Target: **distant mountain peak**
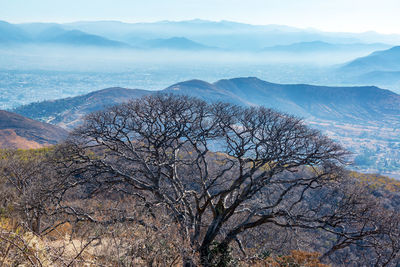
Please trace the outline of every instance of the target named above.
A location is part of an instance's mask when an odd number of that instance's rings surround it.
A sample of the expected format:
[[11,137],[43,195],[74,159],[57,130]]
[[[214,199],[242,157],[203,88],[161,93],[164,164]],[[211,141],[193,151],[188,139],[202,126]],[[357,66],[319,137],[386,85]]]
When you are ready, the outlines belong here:
[[[373,86],[339,87],[319,86],[304,84],[279,84],[267,82],[256,77],[240,77],[229,79],[224,79],[211,83],[202,80],[194,79],[174,84],[158,92],[187,95],[201,98],[207,101],[220,101],[249,106],[260,105],[276,109],[288,113],[303,117],[313,117],[345,122],[366,122],[375,121],[381,123],[394,123],[400,115],[400,96],[390,91]],[[35,103],[20,107],[15,110],[18,114],[27,115],[36,114],[34,118],[51,118],[51,122],[67,128],[71,128],[77,125],[82,119],[82,115],[141,96],[156,92],[152,91],[115,87],[92,92],[86,95],[71,98]]]
[[180,22],[184,22],[195,23],[199,23],[201,24],[205,23],[216,22],[214,21],[206,20],[197,18],[195,19],[183,21]]
[[170,86],[166,89],[164,90],[168,90],[170,89],[176,91],[180,90],[180,88],[185,87],[196,87],[197,89],[201,89],[208,88],[212,87],[212,84],[208,82],[202,80],[196,79],[191,79],[193,80],[189,80],[177,83]]

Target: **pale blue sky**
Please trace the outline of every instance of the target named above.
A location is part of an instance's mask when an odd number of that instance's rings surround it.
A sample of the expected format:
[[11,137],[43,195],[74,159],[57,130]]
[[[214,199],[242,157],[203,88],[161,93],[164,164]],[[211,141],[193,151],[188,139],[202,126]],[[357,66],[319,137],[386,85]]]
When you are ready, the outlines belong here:
[[163,20],[173,20],[177,21],[197,18],[217,21],[222,20],[228,20],[256,24],[280,24],[294,26],[302,28],[312,27],[318,29],[329,31],[359,32],[372,30],[384,33],[400,33],[400,0],[139,0],[0,0],[0,20],[5,20],[11,22],[68,22],[82,20],[118,20],[128,22],[149,22]]

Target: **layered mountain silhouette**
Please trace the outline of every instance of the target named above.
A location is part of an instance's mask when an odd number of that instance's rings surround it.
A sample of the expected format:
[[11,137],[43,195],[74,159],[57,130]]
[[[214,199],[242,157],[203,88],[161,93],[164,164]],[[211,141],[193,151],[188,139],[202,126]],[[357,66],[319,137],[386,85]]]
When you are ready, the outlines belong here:
[[[368,49],[368,44],[377,42],[393,44],[400,42],[400,35],[385,35],[372,32],[362,33],[331,33],[323,32],[312,29],[301,29],[280,25],[253,25],[228,21],[221,21],[191,20],[189,21],[164,21],[149,23],[125,23],[117,21],[105,21],[79,22],[62,24],[52,23],[35,23],[13,24],[5,22],[0,22],[0,43],[20,42],[25,43],[36,43],[38,37],[46,39],[52,39],[48,36],[43,35],[51,28],[58,28],[67,32],[51,41],[72,44],[76,44],[78,36],[81,40],[78,44],[103,45],[135,45],[140,41],[149,42],[149,49],[152,45],[159,46],[170,46],[187,49],[191,47],[215,47],[230,50],[258,51],[266,47],[292,45],[294,47],[277,47],[272,49],[284,50],[293,49],[297,47],[308,50],[307,46],[320,47],[317,49],[331,49],[328,44],[350,44],[346,49],[351,49],[351,44],[364,43],[364,49]],[[373,51],[376,44],[372,44],[369,51]],[[382,50],[387,47],[378,47]],[[176,39],[181,37],[186,39]]]
[[228,21],[211,21],[197,19],[185,21],[164,21],[148,23],[125,23],[117,21],[90,21],[70,23],[65,25],[71,28],[79,29],[86,32],[103,36],[109,38],[126,42],[133,37],[145,39],[168,38],[172,36],[183,36],[201,43],[208,46],[217,47],[224,49],[232,49],[257,50],[265,48],[266,46],[285,45],[302,42],[312,42],[316,40],[329,43],[341,43],[345,44],[358,43],[373,43],[377,42],[390,44],[400,42],[400,36],[396,35],[384,35],[373,32],[357,33],[333,33],[323,32],[313,29],[302,29],[280,25],[253,25]]
[[19,27],[4,21],[0,21],[0,44],[9,44],[9,45],[13,44],[26,43],[31,41],[31,40],[28,34],[21,29]]
[[183,50],[209,50],[216,49],[211,47],[210,47],[191,40],[187,38],[181,37],[171,37],[173,38],[161,39],[155,39],[142,42],[141,44],[143,48],[152,49],[162,49]]
[[269,47],[264,48],[263,51],[268,52],[294,53],[309,53],[332,52],[337,52],[370,51],[386,49],[390,47],[389,45],[377,43],[369,44],[360,43],[342,44],[331,43],[320,41],[313,41],[311,42],[303,42],[295,43],[287,45],[280,45]]
[[52,23],[36,23],[19,26],[2,21],[0,21],[0,44],[12,45],[15,44],[44,44],[42,43],[52,44],[78,46],[88,46],[111,47],[124,47],[128,49],[129,45],[122,42],[116,41],[100,36],[83,32],[75,29],[71,30],[68,30],[58,24]]
[[67,134],[67,131],[57,126],[36,121],[11,112],[0,110],[0,148],[12,148],[14,149],[19,148],[23,149],[38,148],[55,144],[66,138]]
[[317,86],[302,84],[290,85],[270,83],[253,77],[222,80],[212,83],[199,80],[194,80],[178,83],[160,91],[152,91],[118,88],[109,88],[81,96],[57,100],[34,103],[16,108],[15,112],[38,120],[45,121],[67,128],[72,128],[80,123],[84,115],[96,110],[148,94],[157,93],[167,93],[188,95],[198,97],[210,102],[215,101],[222,101],[247,106],[261,105],[291,114],[306,118],[313,118],[358,124],[378,122],[381,124],[400,125],[400,96],[390,91],[371,86],[365,87],[337,87]]
[[124,47],[128,48],[129,45],[121,42],[110,40],[106,38],[96,35],[90,34],[77,30],[65,30],[59,27],[51,27],[38,34],[35,40],[41,42],[49,43],[54,44],[73,45],[80,46],[88,46],[111,47]]
[[365,57],[359,58],[347,64],[340,69],[346,71],[360,72],[383,71],[400,71],[400,46],[396,46],[389,49],[381,51],[377,51]]
[[374,120],[400,121],[400,95],[394,93],[388,90],[384,90],[373,86],[365,87],[337,87],[317,86],[302,84],[287,85],[270,83],[253,77],[248,78],[239,78],[227,80],[221,80],[212,84],[201,83],[201,88],[198,81],[189,81],[174,85],[165,91],[201,96],[198,88],[204,91],[207,99],[217,99],[225,101],[240,103],[247,105],[260,105],[273,108],[288,113],[297,115],[303,117],[317,117],[315,118],[352,122],[360,122]]

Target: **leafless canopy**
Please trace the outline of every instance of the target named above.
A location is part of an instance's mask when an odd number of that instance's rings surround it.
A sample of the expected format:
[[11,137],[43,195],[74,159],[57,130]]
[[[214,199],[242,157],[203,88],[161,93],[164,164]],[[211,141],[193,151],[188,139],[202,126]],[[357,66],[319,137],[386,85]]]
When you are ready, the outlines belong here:
[[135,196],[149,206],[163,206],[178,225],[183,239],[191,244],[191,251],[185,251],[185,263],[189,265],[193,262],[191,254],[199,254],[203,265],[210,265],[213,260],[210,255],[211,246],[216,243],[223,251],[234,241],[240,246],[240,235],[248,229],[267,224],[285,227],[303,227],[327,229],[332,232],[339,228],[340,220],[334,216],[322,215],[323,205],[311,209],[303,205],[305,196],[325,185],[330,187],[341,174],[341,169],[346,153],[341,147],[319,133],[305,126],[300,119],[260,107],[245,108],[225,103],[208,104],[198,99],[183,96],[165,95],[152,95],[90,115],[86,119],[84,125],[75,131],[69,141],[69,155],[76,166],[73,177],[96,186],[96,191],[113,188],[121,192]]

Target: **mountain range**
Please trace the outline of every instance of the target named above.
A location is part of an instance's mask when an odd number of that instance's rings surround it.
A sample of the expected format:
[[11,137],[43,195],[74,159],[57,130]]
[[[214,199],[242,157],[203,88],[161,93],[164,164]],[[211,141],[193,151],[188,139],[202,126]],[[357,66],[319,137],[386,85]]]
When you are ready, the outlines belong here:
[[298,42],[311,42],[317,40],[330,43],[373,43],[378,42],[392,44],[400,43],[400,35],[386,35],[373,32],[357,33],[336,33],[324,32],[313,29],[302,29],[281,25],[253,25],[229,21],[211,21],[197,19],[185,21],[164,21],[148,23],[125,23],[117,21],[85,21],[65,24],[66,27],[75,28],[90,33],[101,35],[115,40],[126,41],[133,36],[146,39],[165,38],[169,38],[175,36],[182,36],[209,46],[235,50],[240,49],[250,50],[261,49],[267,46],[292,44]]
[[140,97],[149,93],[150,91],[135,89],[129,89],[114,87],[92,92],[88,94],[75,97],[32,103],[13,110],[17,113],[33,119],[57,125],[66,129],[71,129],[78,125],[84,116],[92,112],[100,110],[113,105],[128,101],[131,99]]
[[[194,46],[195,50],[202,49],[220,48],[226,50],[245,50],[249,51],[270,50],[292,50],[297,48],[304,49],[331,49],[351,51],[361,48],[371,52],[378,47],[386,48],[392,44],[400,44],[400,35],[384,35],[371,32],[363,33],[335,33],[323,32],[312,29],[300,29],[292,27],[277,25],[255,25],[226,21],[217,22],[201,20],[193,20],[189,21],[165,21],[149,23],[126,23],[115,21],[100,21],[67,23],[63,24],[51,23],[34,23],[12,24],[0,20],[0,44],[20,44],[44,42],[74,45],[88,45],[104,47],[104,46],[132,48],[155,48],[189,49]],[[293,47],[284,47],[291,44]],[[387,43],[388,45],[376,43]]]
[[108,47],[112,47],[129,48],[129,45],[121,42],[110,40],[106,38],[92,34],[88,34],[84,32],[77,30],[65,30],[57,28],[51,28],[41,33],[35,41],[53,44],[73,45],[78,46],[89,46]]
[[337,70],[337,74],[342,77],[342,81],[346,83],[365,84],[372,84],[399,91],[400,85],[400,46],[396,46],[388,49],[376,51],[366,56],[357,58],[345,64],[342,64]]
[[378,51],[374,52],[369,55],[364,57],[358,58],[354,60],[342,67],[342,71],[358,71],[362,72],[381,71],[400,71],[400,46],[396,46],[386,50]]
[[223,101],[247,106],[260,105],[276,109],[291,114],[307,118],[314,118],[352,123],[378,122],[398,125],[400,128],[400,95],[374,86],[356,87],[339,87],[317,86],[302,84],[285,85],[267,82],[254,77],[223,80],[212,83],[199,80],[192,80],[174,84],[161,91],[149,91],[136,89],[110,88],[75,97],[50,101],[38,102],[16,108],[15,112],[25,116],[59,125],[66,128],[73,128],[82,116],[90,112],[148,94],[157,92],[188,95],[198,97],[208,101]]
[[374,86],[352,87],[338,87],[318,86],[303,84],[279,84],[267,82],[254,77],[226,79],[211,83],[200,80],[193,80],[177,83],[159,91],[140,90],[115,87],[92,92],[85,95],[55,100],[32,103],[28,105],[18,107],[12,111],[21,115],[44,122],[54,124],[69,130],[79,125],[86,114],[145,95],[159,93],[181,94],[198,97],[208,102],[221,101],[247,106],[261,105],[304,118],[307,124],[320,130],[325,134],[337,141],[352,152],[358,165],[357,170],[383,173],[393,175],[400,175],[400,95]]
[[22,45],[26,44],[33,45],[39,45],[43,44],[52,45],[63,45],[79,47],[84,46],[135,49],[160,49],[183,50],[212,50],[213,48],[191,40],[184,37],[177,37],[148,39],[143,39],[138,37],[123,41],[117,41],[100,35],[88,33],[78,29],[59,24],[51,23],[34,23],[17,25],[8,23],[0,20],[0,45]]
[[161,39],[163,38],[158,39],[154,39],[140,42],[135,44],[146,49],[160,49],[183,50],[213,50],[217,48],[210,47],[197,42],[195,42],[187,38],[183,37],[170,37],[172,38]]
[[293,53],[320,53],[325,52],[323,53],[330,52],[353,52],[381,50],[386,49],[391,46],[386,44],[380,43],[360,43],[342,44],[330,43],[319,41],[313,41],[311,42],[303,42],[295,43],[287,45],[278,45],[264,48],[262,51],[267,52]]
[[317,86],[302,84],[297,84],[290,85],[270,83],[254,77],[247,78],[238,78],[227,80],[221,80],[211,84],[201,81],[190,81],[176,84],[164,90],[167,92],[171,92],[189,95],[193,95],[210,100],[219,100],[247,105],[260,105],[270,107],[291,114],[307,118],[312,117],[316,118],[347,122],[379,121],[396,122],[400,122],[400,96],[390,91],[371,86],[372,87],[337,87]]
[[27,25],[24,28],[18,25],[14,25],[0,20],[0,44],[11,45],[42,44],[51,44],[79,46],[117,47],[129,47],[129,45],[120,42],[107,39],[107,38],[96,35],[83,32],[79,30],[67,30],[57,24],[36,23]]
[[29,40],[31,40],[30,39],[24,31],[17,26],[15,25],[10,24],[4,21],[0,21],[0,43],[10,44],[14,43],[25,42]]

